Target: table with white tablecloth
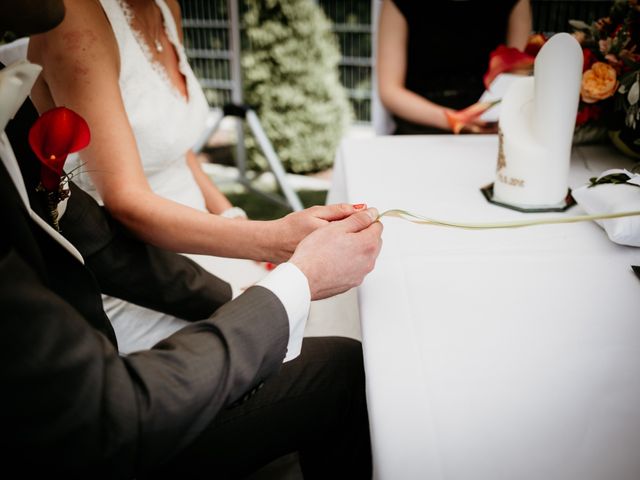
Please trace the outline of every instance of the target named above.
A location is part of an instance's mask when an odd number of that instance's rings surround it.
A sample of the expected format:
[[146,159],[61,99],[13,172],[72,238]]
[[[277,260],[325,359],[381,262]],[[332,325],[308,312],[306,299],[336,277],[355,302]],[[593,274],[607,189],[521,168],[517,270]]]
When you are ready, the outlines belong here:
[[[376,479],[483,480],[640,480],[640,282],[630,265],[640,265],[640,249],[616,245],[595,222],[477,231],[414,224],[395,218],[382,218],[384,246],[375,268],[358,290],[374,460]],[[584,214],[579,205],[560,213],[523,213],[488,203],[479,189],[494,180],[498,145],[497,136],[434,136],[381,137],[343,141],[337,155],[328,202],[366,203],[381,210],[401,208],[432,218],[455,221],[488,222]],[[574,189],[610,167],[630,167],[632,162],[606,145],[573,147],[570,184]]]

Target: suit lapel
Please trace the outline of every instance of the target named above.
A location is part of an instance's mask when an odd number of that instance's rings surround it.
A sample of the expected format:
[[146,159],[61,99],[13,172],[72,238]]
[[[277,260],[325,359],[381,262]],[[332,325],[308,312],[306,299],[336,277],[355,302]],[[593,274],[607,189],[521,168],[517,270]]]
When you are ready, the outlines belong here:
[[20,61],[0,71],[0,129],[2,133],[0,137],[0,156],[15,186],[26,209],[33,221],[80,262],[84,263],[83,258],[76,248],[32,210],[24,180],[14,153],[7,136],[4,131],[9,119],[13,118],[27,97],[35,80],[41,71],[41,67],[26,61]]
[[34,222],[71,254],[80,262],[84,264],[84,261],[81,255],[73,245],[35,213],[31,208],[23,179],[16,158],[6,135],[3,131],[0,137],[0,157],[13,182],[28,213]]

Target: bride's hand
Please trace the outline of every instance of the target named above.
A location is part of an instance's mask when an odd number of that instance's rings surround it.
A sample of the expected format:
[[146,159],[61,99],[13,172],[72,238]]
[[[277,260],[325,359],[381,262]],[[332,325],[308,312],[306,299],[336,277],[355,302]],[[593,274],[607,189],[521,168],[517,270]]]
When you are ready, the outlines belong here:
[[280,219],[274,221],[272,233],[272,249],[268,254],[267,260],[277,264],[287,261],[292,255],[300,241],[317,229],[326,225],[331,222],[343,219],[357,212],[365,209],[367,205],[361,204],[354,205],[344,203],[325,206],[314,206],[298,212],[291,213]]

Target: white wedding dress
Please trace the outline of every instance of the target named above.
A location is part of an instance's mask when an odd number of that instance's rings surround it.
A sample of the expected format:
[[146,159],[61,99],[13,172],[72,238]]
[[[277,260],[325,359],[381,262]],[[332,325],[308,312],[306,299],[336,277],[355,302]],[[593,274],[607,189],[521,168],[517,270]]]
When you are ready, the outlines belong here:
[[[141,35],[131,27],[132,12],[124,0],[99,0],[112,28],[119,48],[120,60],[120,74],[119,81],[124,105],[135,136],[144,171],[152,190],[158,195],[200,210],[206,210],[204,198],[186,162],[186,153],[196,142],[203,130],[209,109],[205,96],[187,60],[172,13],[163,0],[155,0],[163,15],[166,34],[176,51],[179,61],[179,67],[186,80],[188,99],[184,98],[171,82],[163,66],[153,60],[148,46]],[[114,327],[121,353],[125,354],[148,348],[185,325],[185,321],[111,297],[103,296],[105,310]],[[253,261],[196,255],[188,255],[204,267],[232,284],[234,293],[260,279],[267,272]],[[74,181],[101,203],[101,199],[87,172],[74,174]],[[82,153],[74,158],[69,157],[69,169],[79,166],[82,161]]]

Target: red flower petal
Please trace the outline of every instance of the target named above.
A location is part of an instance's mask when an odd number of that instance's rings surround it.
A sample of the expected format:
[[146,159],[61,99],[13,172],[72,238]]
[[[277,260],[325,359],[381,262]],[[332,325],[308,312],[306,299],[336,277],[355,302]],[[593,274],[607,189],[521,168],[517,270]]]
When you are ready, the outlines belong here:
[[43,165],[41,167],[41,184],[48,192],[55,191],[59,188],[61,177],[61,173],[58,173],[50,169],[47,166]]
[[488,89],[493,81],[499,74],[512,71],[532,67],[535,57],[519,50],[515,48],[500,45],[490,54],[489,67],[483,79],[486,88]]
[[534,34],[529,37],[528,42],[524,50],[525,53],[533,57],[537,55],[539,51],[547,40],[547,38],[543,34],[537,33],[539,34]]
[[591,50],[587,48],[582,48],[583,54],[583,73],[591,68],[591,67],[597,60],[597,59]]
[[29,142],[32,149],[48,171],[52,171],[58,175],[58,181],[63,169],[64,163],[69,154],[81,150],[89,144],[90,138],[89,128],[85,120],[73,111],[65,107],[57,107],[42,114],[34,124],[29,133]]
[[579,126],[584,124],[592,120],[597,120],[601,117],[602,109],[598,105],[588,104],[584,104],[578,111],[576,119],[576,125]]

